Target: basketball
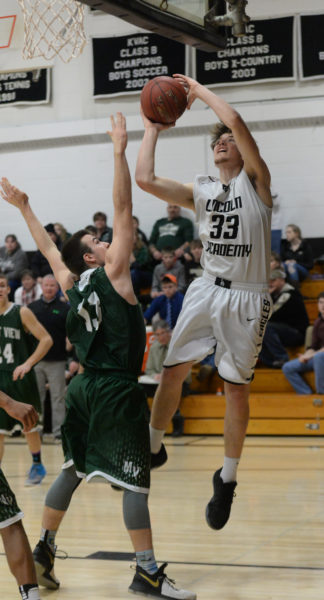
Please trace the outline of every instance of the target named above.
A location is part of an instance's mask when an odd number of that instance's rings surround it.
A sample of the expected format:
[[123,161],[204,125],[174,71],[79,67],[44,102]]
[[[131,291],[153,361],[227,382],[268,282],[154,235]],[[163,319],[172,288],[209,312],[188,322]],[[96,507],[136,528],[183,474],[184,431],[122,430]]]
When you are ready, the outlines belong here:
[[172,77],[164,76],[158,76],[146,83],[141,92],[141,105],[145,116],[153,122],[164,124],[172,124],[182,115],[187,105],[187,94],[182,84]]

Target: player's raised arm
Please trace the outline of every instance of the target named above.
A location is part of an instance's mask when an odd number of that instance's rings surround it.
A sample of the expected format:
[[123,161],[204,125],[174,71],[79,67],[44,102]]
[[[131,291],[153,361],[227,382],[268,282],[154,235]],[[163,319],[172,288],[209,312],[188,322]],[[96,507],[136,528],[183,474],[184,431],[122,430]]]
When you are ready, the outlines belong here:
[[169,126],[151,122],[145,116],[142,111],[142,116],[144,124],[145,130],[137,161],[135,177],[139,187],[145,191],[169,203],[179,205],[194,210],[193,193],[193,184],[183,184],[173,180],[159,177],[155,175],[155,150],[159,132],[170,127]]
[[272,201],[270,191],[270,174],[266,164],[260,155],[258,147],[246,124],[239,113],[223,99],[204,86],[200,84],[195,80],[180,74],[173,75],[177,80],[181,81],[188,91],[188,99],[187,108],[189,109],[196,98],[198,98],[207,104],[214,111],[217,116],[232,132],[238,149],[244,162],[244,169],[253,183],[257,192],[264,203],[271,207]]
[[10,183],[4,176],[1,180],[1,185],[0,194],[3,199],[14,206],[19,209],[39,249],[48,261],[54,273],[55,277],[59,283],[63,291],[72,287],[73,283],[72,275],[63,262],[59,251],[38,219],[31,208],[27,194],[17,188]]

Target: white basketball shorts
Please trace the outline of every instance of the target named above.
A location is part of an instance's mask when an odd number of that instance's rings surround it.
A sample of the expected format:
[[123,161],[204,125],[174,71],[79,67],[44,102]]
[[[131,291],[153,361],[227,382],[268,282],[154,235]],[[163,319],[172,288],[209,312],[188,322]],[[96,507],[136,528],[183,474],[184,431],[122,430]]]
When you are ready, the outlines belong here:
[[236,283],[232,282],[229,289],[220,286],[215,284],[215,277],[204,272],[203,276],[194,280],[186,293],[182,309],[173,332],[168,352],[164,363],[166,367],[190,361],[199,362],[208,355],[213,353],[216,345],[215,362],[219,375],[226,381],[237,384],[246,384],[251,381],[258,356],[261,350],[264,331],[272,310],[272,301],[266,285]]

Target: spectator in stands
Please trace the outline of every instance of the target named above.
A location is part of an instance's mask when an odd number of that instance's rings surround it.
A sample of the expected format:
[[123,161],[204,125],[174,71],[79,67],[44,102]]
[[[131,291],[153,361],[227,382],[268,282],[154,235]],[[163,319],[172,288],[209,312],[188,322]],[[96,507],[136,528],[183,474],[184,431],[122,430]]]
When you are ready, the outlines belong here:
[[[149,396],[154,394],[156,390],[156,387],[160,381],[164,362],[168,349],[172,333],[169,324],[163,320],[158,320],[153,323],[154,341],[150,347],[145,369],[145,373],[146,377],[142,377],[143,381],[139,377],[139,383],[141,383]],[[180,412],[179,408],[172,419],[173,427],[173,437],[177,437],[183,434],[184,419]],[[183,391],[182,396],[187,395],[191,377],[190,374],[183,384]],[[151,378],[152,383],[148,383]]]
[[172,273],[176,277],[177,281],[178,289],[181,293],[185,293],[186,286],[185,269],[183,264],[179,261],[177,259],[175,251],[171,248],[166,248],[161,252],[162,262],[154,267],[151,293],[151,297],[155,298],[163,294],[161,282],[162,282],[162,277],[167,273]]
[[167,204],[167,212],[168,216],[160,219],[156,221],[153,227],[149,242],[149,248],[155,260],[159,262],[162,258],[161,251],[166,248],[172,248],[175,252],[176,258],[180,258],[183,254],[185,249],[193,238],[193,224],[191,220],[180,215],[181,209],[178,205]]
[[54,228],[55,232],[60,239],[62,244],[62,245],[71,237],[71,233],[68,232],[62,224],[57,222],[58,223],[54,223]]
[[[45,275],[52,274],[52,270],[48,262],[41,252],[38,249],[34,254],[31,260],[31,268],[34,274],[37,279],[37,282],[42,283],[42,280]],[[52,223],[50,223],[45,226],[45,229],[52,240],[55,243],[59,250],[61,249],[61,241],[56,232]]]
[[286,228],[286,239],[281,242],[281,258],[284,264],[285,271],[289,276],[290,281],[295,285],[297,285],[309,275],[309,271],[313,266],[314,262],[313,260],[312,249],[310,245],[307,241],[302,239],[301,229],[297,225],[289,224]]
[[196,278],[201,276],[203,271],[201,264],[201,258],[203,247],[202,243],[200,239],[195,239],[190,242],[189,247],[185,251],[183,256],[184,262],[186,282],[187,286]]
[[274,251],[272,251],[270,257],[270,270],[278,269],[283,271],[284,267],[281,260],[280,254]]
[[21,281],[22,285],[15,291],[14,298],[14,303],[18,305],[27,306],[32,302],[39,299],[42,295],[42,291],[41,284],[37,283],[32,271],[26,268],[21,275]]
[[98,211],[93,215],[93,222],[96,229],[96,235],[99,240],[105,242],[112,243],[112,238],[113,232],[112,228],[107,226],[107,216],[104,212]]
[[134,230],[138,235],[145,245],[148,246],[148,242],[147,238],[145,234],[139,227],[139,218],[133,215],[133,222]]
[[134,230],[134,242],[133,251],[130,257],[130,267],[133,286],[136,296],[140,296],[141,288],[151,287],[152,281],[152,272],[153,268],[151,255],[147,247],[139,235],[138,230]]
[[163,277],[161,282],[162,290],[162,294],[154,299],[148,309],[144,313],[144,317],[145,323],[150,323],[155,314],[159,314],[160,318],[166,321],[172,330],[175,325],[182,307],[184,295],[178,291],[178,286],[177,279],[173,273],[166,273]]
[[11,291],[9,296],[9,300],[13,300],[15,290],[19,287],[21,280],[21,274],[23,270],[28,268],[28,259],[26,253],[22,250],[17,238],[14,234],[8,234],[5,238],[5,245],[0,248],[0,271],[5,274],[6,274]]
[[313,393],[307,382],[302,378],[303,373],[314,371],[315,375],[315,383],[316,393],[320,394],[324,394],[324,292],[321,292],[318,297],[319,318],[314,323],[312,334],[312,339],[310,347],[296,359],[290,361],[284,364],[282,369],[284,374],[295,390],[297,394],[311,394]]
[[[309,323],[307,314],[303,299],[299,291],[286,282],[286,275],[284,271],[275,269],[270,272],[269,290],[273,301],[273,310],[265,331],[260,358],[265,365],[274,368],[281,368],[289,359],[286,347],[293,347],[301,345],[304,343],[306,329]],[[253,319],[253,314],[247,316]]]
[[48,381],[51,399],[52,431],[55,439],[61,439],[61,428],[65,415],[65,371],[67,358],[66,341],[66,320],[69,310],[69,306],[57,297],[58,289],[58,284],[53,275],[49,274],[44,277],[42,283],[42,295],[41,299],[31,303],[29,307],[43,326],[53,337],[53,345],[49,351],[39,363],[35,367],[35,371],[43,410],[46,393],[46,384]]

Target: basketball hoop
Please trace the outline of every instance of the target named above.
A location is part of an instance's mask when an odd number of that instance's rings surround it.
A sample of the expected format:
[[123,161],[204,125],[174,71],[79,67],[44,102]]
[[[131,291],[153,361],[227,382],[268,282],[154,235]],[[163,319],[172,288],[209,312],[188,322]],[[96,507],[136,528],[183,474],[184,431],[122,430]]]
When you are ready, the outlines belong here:
[[42,56],[47,60],[51,60],[57,55],[66,63],[72,59],[80,55],[86,43],[86,38],[84,30],[84,6],[75,0],[18,0],[24,15],[24,39],[23,58],[28,59]]

